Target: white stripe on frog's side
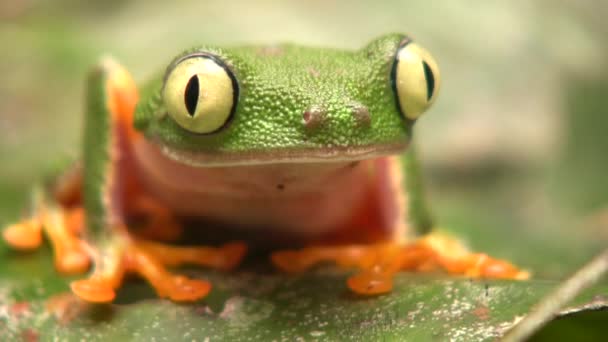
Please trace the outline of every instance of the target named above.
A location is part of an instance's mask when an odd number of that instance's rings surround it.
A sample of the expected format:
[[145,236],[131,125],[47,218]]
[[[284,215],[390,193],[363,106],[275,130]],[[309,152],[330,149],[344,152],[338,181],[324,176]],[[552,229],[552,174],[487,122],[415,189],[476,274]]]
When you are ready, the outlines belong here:
[[408,217],[408,198],[405,192],[405,178],[400,161],[399,156],[392,157],[382,158],[375,159],[373,165],[373,188],[380,212],[380,221],[381,229],[387,232],[389,241],[402,244],[413,240],[413,232],[407,221]]
[[155,143],[165,156],[177,162],[188,165],[192,167],[216,167],[256,165],[294,163],[332,163],[347,162],[377,158],[400,154],[404,152],[408,146],[408,142],[402,142],[391,144],[368,146],[319,148],[301,149],[288,149],[272,151],[230,152],[221,152],[215,153],[179,150],[156,142]]
[[407,193],[405,191],[405,177],[407,177],[403,171],[400,159],[397,155],[389,158],[389,181],[388,183],[391,188],[395,203],[396,211],[393,223],[394,224],[392,234],[393,241],[400,243],[405,243],[414,239],[413,232],[408,221],[408,209],[409,207],[408,202],[409,198]]

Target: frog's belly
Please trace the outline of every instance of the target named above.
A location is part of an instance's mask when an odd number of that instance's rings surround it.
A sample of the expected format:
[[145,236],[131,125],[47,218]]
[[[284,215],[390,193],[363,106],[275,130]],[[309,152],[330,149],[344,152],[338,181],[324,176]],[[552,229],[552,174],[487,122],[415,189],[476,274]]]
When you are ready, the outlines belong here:
[[312,163],[202,168],[187,166],[169,159],[160,153],[155,146],[142,140],[135,147],[136,159],[138,163],[141,183],[147,191],[178,215],[208,219],[241,228],[276,230],[291,233],[311,235],[318,235],[337,229],[350,220],[370,192],[371,168],[369,162],[349,163]]

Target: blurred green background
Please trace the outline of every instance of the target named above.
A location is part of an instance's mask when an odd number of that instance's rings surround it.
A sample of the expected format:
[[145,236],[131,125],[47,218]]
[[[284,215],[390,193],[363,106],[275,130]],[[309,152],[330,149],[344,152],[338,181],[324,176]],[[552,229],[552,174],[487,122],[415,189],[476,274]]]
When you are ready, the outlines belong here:
[[441,67],[443,85],[436,106],[417,123],[417,139],[434,209],[444,228],[458,232],[478,250],[490,245],[493,253],[531,269],[539,279],[562,279],[608,243],[608,25],[604,24],[608,11],[608,2],[584,0],[574,2],[538,1],[375,1],[319,0],[297,1],[173,1],[115,0],[99,2],[68,0],[3,0],[0,7],[0,225],[16,219],[24,203],[28,187],[79,153],[85,73],[100,55],[111,54],[131,70],[136,80],[142,80],[165,66],[177,52],[200,43],[227,45],[286,42],[357,49],[378,35],[394,31],[409,33],[432,53]]

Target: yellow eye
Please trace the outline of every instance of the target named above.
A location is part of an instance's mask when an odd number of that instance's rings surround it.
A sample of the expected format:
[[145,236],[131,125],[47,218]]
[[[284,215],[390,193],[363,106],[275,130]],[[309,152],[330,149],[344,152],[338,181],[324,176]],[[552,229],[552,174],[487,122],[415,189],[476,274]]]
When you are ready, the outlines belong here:
[[214,132],[225,126],[233,114],[238,97],[238,84],[234,76],[224,63],[213,56],[205,54],[195,54],[186,57],[179,61],[169,72],[166,78],[162,93],[163,99],[169,114],[181,127],[191,132],[204,134]]
[[438,66],[430,54],[424,49],[409,40],[405,40],[401,45],[397,52],[392,72],[392,77],[393,87],[397,97],[400,110],[405,117],[411,120],[417,119],[432,103],[436,97],[440,86],[440,78]]

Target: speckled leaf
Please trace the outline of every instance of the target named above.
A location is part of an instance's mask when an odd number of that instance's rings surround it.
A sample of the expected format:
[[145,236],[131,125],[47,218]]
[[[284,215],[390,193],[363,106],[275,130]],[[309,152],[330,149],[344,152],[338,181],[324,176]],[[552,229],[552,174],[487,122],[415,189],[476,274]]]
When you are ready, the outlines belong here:
[[[116,304],[97,306],[84,304],[66,292],[68,279],[57,276],[53,271],[47,249],[28,255],[19,255],[2,248],[0,272],[3,276],[0,285],[0,334],[13,339],[37,337],[41,340],[80,340],[95,341],[135,339],[140,341],[211,340],[298,340],[351,339],[368,341],[381,339],[436,340],[492,340],[501,335],[528,312],[535,303],[557,283],[548,281],[477,281],[433,275],[399,275],[394,293],[373,298],[361,298],[349,293],[344,286],[345,273],[330,269],[323,269],[298,277],[285,276],[266,271],[245,270],[229,274],[191,270],[190,274],[211,279],[216,288],[207,299],[195,304],[181,305],[157,299],[144,282],[133,280],[120,292]],[[608,293],[608,287],[595,289],[577,303],[588,303],[594,293]],[[605,297],[601,305],[608,305]]]

